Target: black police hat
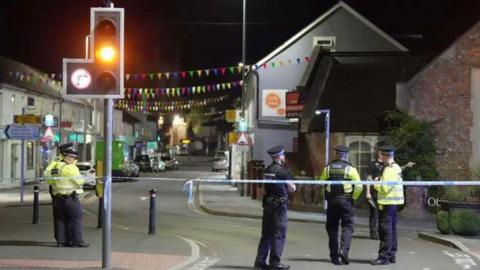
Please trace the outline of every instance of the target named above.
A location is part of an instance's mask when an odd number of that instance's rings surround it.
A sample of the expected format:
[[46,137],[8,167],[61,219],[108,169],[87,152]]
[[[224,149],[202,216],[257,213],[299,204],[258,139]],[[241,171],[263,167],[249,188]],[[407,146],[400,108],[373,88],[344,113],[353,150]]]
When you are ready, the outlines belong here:
[[267,152],[272,158],[280,156],[284,154],[284,147],[282,145],[278,145],[273,147],[268,150],[267,151]]
[[72,149],[68,149],[63,152],[63,153],[65,156],[69,156],[75,158],[79,157],[78,156],[78,152]]
[[339,145],[335,147],[335,151],[338,153],[347,154],[349,152],[349,148],[347,146],[343,145]]
[[65,143],[67,144],[60,145],[58,148],[58,150],[62,153],[68,150],[73,150],[73,148],[74,144],[72,143]]
[[393,155],[396,150],[396,148],[392,146],[383,146],[379,148],[380,152],[385,155]]

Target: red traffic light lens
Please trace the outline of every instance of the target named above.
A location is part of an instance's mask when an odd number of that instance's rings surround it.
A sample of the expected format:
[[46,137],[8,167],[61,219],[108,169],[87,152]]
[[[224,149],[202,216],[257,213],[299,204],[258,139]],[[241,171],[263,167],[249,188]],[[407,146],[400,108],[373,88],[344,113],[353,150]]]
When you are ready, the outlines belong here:
[[111,38],[116,36],[117,34],[117,29],[115,25],[112,21],[107,19],[100,22],[99,22],[95,28],[95,36],[101,38]]

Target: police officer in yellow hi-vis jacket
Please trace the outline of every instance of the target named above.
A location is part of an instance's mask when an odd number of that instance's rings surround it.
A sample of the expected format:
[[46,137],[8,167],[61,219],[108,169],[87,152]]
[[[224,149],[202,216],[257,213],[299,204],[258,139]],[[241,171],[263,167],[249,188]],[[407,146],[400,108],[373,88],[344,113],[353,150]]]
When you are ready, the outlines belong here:
[[[404,204],[403,187],[402,185],[383,185],[377,184],[373,186],[377,192],[377,203],[379,207],[379,232],[380,244],[378,254],[378,258],[371,263],[374,265],[386,265],[390,263],[396,263],[396,252],[398,247],[396,226],[397,218],[397,206]],[[380,152],[383,163],[383,168],[380,176],[379,181],[397,182],[402,183],[402,168],[395,162],[394,157],[395,148],[391,146],[380,147]]]
[[[349,253],[352,235],[354,230],[354,223],[353,200],[358,199],[362,192],[362,185],[342,184],[336,185],[326,185],[326,194],[328,203],[326,228],[329,238],[329,245],[331,262],[336,265],[348,264],[350,263],[348,255]],[[360,177],[356,168],[351,165],[348,161],[348,156],[349,148],[343,145],[335,147],[335,159],[324,168],[319,180],[342,181],[351,181],[353,182],[360,181]],[[340,248],[338,242],[338,230],[340,223],[342,227],[342,232]]]
[[[54,181],[53,177],[52,179],[51,171],[57,164],[58,163],[62,161],[64,156],[64,152],[67,151],[73,150],[73,143],[69,143],[61,145],[58,148],[58,154],[56,158],[50,162],[46,169],[45,169],[43,174],[46,180],[46,181],[49,185],[49,192],[51,196],[52,202],[52,206],[54,222],[53,221],[54,227],[54,237],[57,241],[57,229],[56,224],[59,223],[54,221],[57,220],[57,219],[55,208],[53,201],[52,185]],[[57,242],[57,246],[59,244],[58,240]]]
[[55,220],[57,229],[57,246],[62,247],[87,247],[90,245],[83,241],[82,230],[82,210],[78,196],[79,194],[83,193],[83,188],[84,180],[76,164],[76,160],[78,156],[77,152],[73,150],[67,150],[63,152],[63,159],[54,166],[51,170],[51,174],[54,178],[51,185],[57,219]]

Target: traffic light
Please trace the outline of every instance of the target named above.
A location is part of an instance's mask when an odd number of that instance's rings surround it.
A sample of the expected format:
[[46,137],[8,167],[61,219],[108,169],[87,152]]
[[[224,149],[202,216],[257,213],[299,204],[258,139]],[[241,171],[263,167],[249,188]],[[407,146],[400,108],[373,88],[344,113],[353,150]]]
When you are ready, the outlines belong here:
[[64,96],[84,98],[123,98],[124,96],[124,29],[124,8],[91,8],[90,25],[90,35],[89,54],[88,59],[64,59],[63,80],[63,92]]
[[92,57],[94,61],[95,70],[94,81],[96,87],[96,91],[100,92],[106,95],[116,95],[123,94],[123,48],[124,44],[123,39],[123,9],[101,8],[94,8],[91,10],[92,30]]

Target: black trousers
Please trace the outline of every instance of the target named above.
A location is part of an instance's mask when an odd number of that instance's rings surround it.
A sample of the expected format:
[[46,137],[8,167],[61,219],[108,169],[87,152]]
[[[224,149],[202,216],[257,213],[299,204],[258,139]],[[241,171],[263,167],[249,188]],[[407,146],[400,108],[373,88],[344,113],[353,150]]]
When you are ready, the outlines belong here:
[[271,202],[273,203],[265,203],[263,212],[262,225],[262,233],[258,248],[257,254],[255,262],[259,264],[264,264],[266,261],[270,253],[269,262],[272,266],[280,263],[281,257],[284,249],[286,237],[287,225],[288,221],[287,216],[287,204],[285,203]]
[[380,259],[387,260],[393,257],[395,257],[398,246],[396,225],[397,221],[397,205],[379,205],[379,233],[380,243],[378,255]]
[[373,198],[370,200],[366,199],[368,200],[366,202],[369,208],[369,214],[370,212],[369,219],[369,226],[370,234],[371,236],[379,234],[378,233],[378,206]]
[[[350,248],[352,235],[354,231],[354,221],[353,204],[351,199],[339,197],[340,198],[329,198],[328,201],[327,216],[326,229],[329,237],[329,241],[330,257],[333,259],[337,259],[340,253],[346,256],[348,256]],[[342,227],[341,243],[339,248],[338,237],[339,239],[338,231],[340,223]]]
[[52,187],[53,186],[49,185],[49,193],[51,197],[52,201],[52,207],[54,230],[54,237],[57,243],[59,243],[57,237],[58,232],[57,227],[57,223],[58,223],[57,219],[58,219],[56,214],[54,198]]
[[57,231],[57,242],[59,243],[70,244],[83,243],[82,228],[82,209],[77,195],[70,195],[68,196],[54,196],[54,205],[56,218],[55,223]]

